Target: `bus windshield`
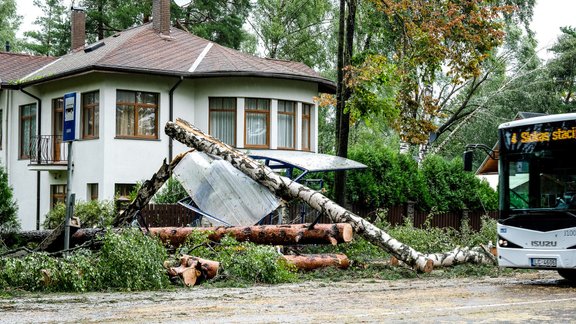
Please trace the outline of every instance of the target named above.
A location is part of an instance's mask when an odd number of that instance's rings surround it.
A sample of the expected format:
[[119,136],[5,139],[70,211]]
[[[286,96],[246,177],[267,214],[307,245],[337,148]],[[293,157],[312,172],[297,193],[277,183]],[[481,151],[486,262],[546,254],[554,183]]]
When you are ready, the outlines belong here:
[[504,189],[510,211],[517,210],[552,208],[563,210],[576,210],[576,164],[572,159],[572,152],[561,149],[553,150],[545,149],[543,150],[536,150],[530,153],[524,153],[510,154],[507,159],[506,164],[508,180],[504,182],[508,185]]

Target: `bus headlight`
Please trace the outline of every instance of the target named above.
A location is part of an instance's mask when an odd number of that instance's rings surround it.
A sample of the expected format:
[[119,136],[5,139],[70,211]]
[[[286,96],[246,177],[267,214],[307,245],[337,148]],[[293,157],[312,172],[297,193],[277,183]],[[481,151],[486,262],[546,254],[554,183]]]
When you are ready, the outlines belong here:
[[503,239],[500,239],[498,242],[499,246],[505,247],[508,246],[508,241]]

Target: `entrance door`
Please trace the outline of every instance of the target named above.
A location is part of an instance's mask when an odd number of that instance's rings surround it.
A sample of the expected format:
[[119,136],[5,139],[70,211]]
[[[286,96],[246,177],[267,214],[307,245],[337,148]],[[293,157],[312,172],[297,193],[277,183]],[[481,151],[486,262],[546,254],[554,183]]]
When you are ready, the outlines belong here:
[[63,155],[64,151],[62,142],[63,128],[63,106],[64,108],[63,98],[53,99],[53,134],[52,138],[53,152],[53,161],[58,162],[65,159]]

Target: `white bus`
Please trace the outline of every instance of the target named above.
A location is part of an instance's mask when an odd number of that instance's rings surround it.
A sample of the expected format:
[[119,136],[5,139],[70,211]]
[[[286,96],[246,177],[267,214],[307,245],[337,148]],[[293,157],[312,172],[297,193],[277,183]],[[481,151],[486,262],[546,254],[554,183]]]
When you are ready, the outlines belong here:
[[557,270],[560,275],[569,280],[576,280],[576,113],[536,117],[509,122],[499,126],[499,199],[500,210],[497,228],[498,237],[497,244],[499,265],[503,267]]

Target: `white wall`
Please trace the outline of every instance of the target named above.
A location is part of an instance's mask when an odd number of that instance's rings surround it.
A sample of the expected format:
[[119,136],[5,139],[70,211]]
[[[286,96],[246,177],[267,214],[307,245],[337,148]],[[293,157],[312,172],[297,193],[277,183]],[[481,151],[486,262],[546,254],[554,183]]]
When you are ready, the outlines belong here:
[[[98,90],[100,94],[99,113],[99,139],[80,140],[73,142],[73,175],[71,189],[76,195],[77,200],[86,200],[88,183],[98,183],[100,199],[113,200],[115,183],[134,183],[148,179],[157,171],[164,159],[168,157],[169,138],[164,132],[164,127],[169,118],[169,91],[178,82],[179,78],[115,74],[89,74],[26,89],[42,99],[42,135],[52,134],[52,100],[70,92],[78,92],[77,102],[80,103],[80,93]],[[245,97],[270,98],[274,102],[279,99],[310,103],[317,92],[316,84],[298,81],[255,78],[212,78],[208,79],[183,80],[174,91],[174,119],[181,118],[190,122],[204,131],[208,131],[208,98],[222,96],[238,98],[237,135],[238,144],[243,144],[244,108],[243,103]],[[36,229],[36,172],[28,170],[29,160],[18,160],[19,106],[37,101],[19,91],[10,91],[12,95],[3,90],[0,94],[0,110],[6,105],[7,96],[9,105],[8,143],[5,149],[9,157],[6,164],[9,172],[9,179],[19,206],[19,215],[23,229]],[[152,140],[116,138],[116,89],[159,93],[158,140]],[[50,209],[50,186],[56,184],[66,184],[66,172],[41,171],[40,221]],[[312,110],[312,149],[316,151],[317,117],[316,108]],[[189,150],[183,145],[174,141],[173,155]],[[271,147],[276,147],[276,132],[275,123],[271,122]],[[299,149],[301,127],[297,127],[297,144]]]

